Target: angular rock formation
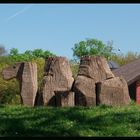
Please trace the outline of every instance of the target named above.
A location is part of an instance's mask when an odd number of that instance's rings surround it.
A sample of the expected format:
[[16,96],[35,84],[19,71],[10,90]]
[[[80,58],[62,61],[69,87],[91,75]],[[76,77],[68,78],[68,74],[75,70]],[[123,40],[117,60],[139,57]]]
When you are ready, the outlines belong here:
[[98,89],[96,94],[97,94],[99,98],[98,99],[98,104],[111,105],[113,106],[118,105],[126,105],[130,103],[130,98],[128,92],[128,88],[127,83],[124,79],[119,77],[116,77],[111,79],[105,80],[101,82],[97,85],[97,89]]
[[85,106],[95,106],[99,104],[112,105],[125,105],[130,102],[130,98],[128,92],[128,87],[126,82],[123,78],[115,77],[111,71],[105,58],[98,56],[85,56],[81,58],[78,74],[75,80],[73,79],[71,70],[69,62],[65,57],[51,57],[47,59],[45,64],[44,71],[45,72],[41,88],[37,91],[38,87],[37,78],[37,67],[36,63],[30,62],[17,63],[14,65],[4,69],[2,73],[4,78],[4,79],[8,80],[14,78],[18,79],[20,86],[20,93],[23,104],[29,106],[40,105],[63,106],[72,106],[76,105]]
[[[45,105],[55,105],[57,106],[56,98],[56,94],[59,94],[68,93],[67,97],[68,96],[73,96],[69,94],[74,94],[71,91],[72,85],[74,80],[72,76],[72,73],[69,62],[65,57],[51,57],[46,60],[45,71],[45,76],[44,76],[42,92],[43,96],[43,101]],[[71,101],[67,100],[67,106],[71,105],[72,104]],[[73,101],[74,103],[74,100]]]
[[100,56],[83,56],[80,61],[79,71],[78,72],[78,76],[80,75],[91,78],[92,79],[96,82],[98,82],[102,80],[107,80],[105,79],[113,78],[114,76],[114,75],[111,71],[105,58]]
[[[105,58],[98,56],[85,56],[81,58],[78,74],[76,79],[75,80],[73,88],[73,90],[75,93],[75,103],[76,105],[89,106],[94,106],[98,104],[115,105],[115,104],[119,105],[121,104],[125,104],[129,103],[130,99],[129,100],[128,88],[126,83],[124,79],[120,79],[120,78],[114,76],[114,75],[111,71]],[[117,96],[118,98],[118,99],[116,98]]]
[[80,61],[80,64],[78,74],[74,84],[73,90],[75,93],[75,103],[76,105],[85,106],[95,106],[96,104],[96,83],[101,81],[102,80],[107,80],[105,79],[113,78],[114,76],[110,70],[108,65],[105,59],[105,58],[98,56],[83,56]]
[[73,90],[75,93],[75,105],[86,106],[92,106],[96,105],[96,101],[95,82],[94,80],[90,78],[85,76],[79,75],[78,77],[77,75],[76,81],[75,79]]
[[37,78],[37,67],[36,63],[32,62],[24,62],[22,63],[17,63],[4,69],[3,70],[2,75],[3,73],[3,78],[7,80],[9,80],[13,78],[15,78],[19,81],[20,89],[21,100],[24,105],[30,106],[34,106],[35,99],[38,87]]
[[58,106],[67,107],[70,106],[68,107],[73,107],[74,105],[74,92],[67,91],[67,92],[60,91],[56,93],[55,92],[56,101],[56,105]]

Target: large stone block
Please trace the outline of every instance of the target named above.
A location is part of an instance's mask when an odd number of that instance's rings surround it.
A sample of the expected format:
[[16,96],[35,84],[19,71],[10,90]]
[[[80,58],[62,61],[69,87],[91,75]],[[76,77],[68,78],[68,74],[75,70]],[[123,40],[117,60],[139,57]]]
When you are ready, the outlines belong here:
[[23,69],[21,85],[22,85],[21,88],[21,94],[23,102],[24,105],[33,106],[34,106],[35,100],[36,95],[38,87],[37,76],[37,67],[36,63],[30,62],[26,62],[25,64],[24,62],[24,67]]
[[113,73],[111,71],[107,62],[105,58],[100,56],[83,56],[82,58],[81,56],[80,64],[79,68],[78,75],[80,75],[91,78],[92,79],[96,82],[99,82],[103,80],[109,79],[115,77]]
[[122,78],[118,77],[117,77],[110,79],[100,82],[97,87],[98,88],[97,92],[99,99],[98,104],[110,105],[114,106],[118,105],[122,106],[120,105],[126,105],[130,103],[130,99],[128,91],[128,87],[126,81],[121,77]]
[[32,62],[24,62],[22,63],[17,63],[4,69],[3,70],[2,75],[3,73],[3,78],[7,80],[9,80],[13,78],[16,78],[19,82],[20,88],[20,92],[22,104],[29,106],[34,106],[35,99],[38,88],[37,75],[37,67],[36,63]]
[[68,107],[73,107],[75,105],[74,102],[74,92],[68,91],[65,92],[61,91],[63,92],[60,91],[59,92],[55,92],[56,100],[56,104],[57,106]]
[[95,85],[95,81],[92,79],[88,77],[82,76],[78,76],[76,79],[75,83],[74,84],[73,90],[75,93],[75,105],[80,106],[95,106],[96,104],[96,96]]
[[[51,57],[46,60],[45,69],[45,75],[44,77],[42,90],[43,96],[43,101],[45,105],[56,105],[58,104],[54,103],[55,101],[56,100],[55,96],[55,93],[59,93],[59,91],[64,92],[64,93],[71,90],[74,79],[73,80],[71,68],[68,60],[64,57]],[[53,100],[51,99],[55,99],[55,100]],[[51,102],[50,102],[51,100],[53,101]]]
[[111,78],[115,77],[114,76],[109,67],[107,62],[105,58],[98,56],[83,56],[80,61],[79,71],[78,72],[77,79],[76,77],[73,90],[75,93],[75,101],[76,105],[91,106],[95,106],[96,104],[96,84],[97,82]]
[[76,79],[75,80],[73,88],[73,90],[75,93],[75,99],[76,105],[90,106],[94,106],[99,104],[114,105],[128,104],[130,100],[128,92],[128,88],[127,84],[125,80],[118,77],[115,77],[113,73],[112,73],[106,60],[104,57],[96,56],[85,56],[81,58],[78,74]]

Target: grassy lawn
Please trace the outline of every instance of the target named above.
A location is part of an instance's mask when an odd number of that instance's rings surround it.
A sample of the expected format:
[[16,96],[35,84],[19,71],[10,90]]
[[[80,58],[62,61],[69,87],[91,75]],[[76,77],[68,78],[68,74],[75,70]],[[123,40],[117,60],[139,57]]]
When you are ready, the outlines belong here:
[[101,106],[88,108],[82,107],[65,108],[43,107],[36,107],[32,108],[18,105],[19,106],[13,106],[8,105],[0,106],[0,136],[36,136],[34,137],[41,136],[140,136],[140,107],[132,102],[131,105],[123,107],[115,107]]

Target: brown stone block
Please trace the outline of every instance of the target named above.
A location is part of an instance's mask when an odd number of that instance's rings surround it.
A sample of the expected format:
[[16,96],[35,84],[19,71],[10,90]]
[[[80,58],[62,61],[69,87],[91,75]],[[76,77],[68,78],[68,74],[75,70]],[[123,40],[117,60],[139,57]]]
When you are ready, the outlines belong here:
[[116,78],[109,79],[101,82],[100,85],[99,87],[98,85],[99,90],[98,88],[98,93],[97,93],[99,97],[99,104],[112,105],[112,106],[117,105],[126,105],[130,103],[130,99],[128,89],[127,83],[126,82],[123,78],[115,77]]
[[76,79],[75,83],[74,84],[73,90],[75,93],[75,104],[79,106],[95,106],[96,104],[96,100],[95,87],[95,83],[93,79],[83,76],[78,76]]
[[69,107],[73,107],[74,105],[74,92],[68,91],[64,92],[62,91],[63,92],[60,91],[59,92],[55,92],[56,100],[56,106]]
[[36,63],[32,62],[23,62],[21,63],[17,63],[13,65],[3,69],[2,74],[3,74],[3,78],[7,80],[9,80],[13,78],[16,78],[19,82],[20,88],[20,92],[22,104],[29,106],[34,106],[36,94],[37,94],[38,87],[37,76],[37,67]]
[[54,98],[55,94],[55,92],[63,92],[70,91],[72,87],[73,82],[74,80],[72,76],[72,73],[69,61],[64,57],[51,57],[46,60],[44,70],[45,70],[45,74],[42,86],[43,99],[44,105],[48,105],[51,99]]

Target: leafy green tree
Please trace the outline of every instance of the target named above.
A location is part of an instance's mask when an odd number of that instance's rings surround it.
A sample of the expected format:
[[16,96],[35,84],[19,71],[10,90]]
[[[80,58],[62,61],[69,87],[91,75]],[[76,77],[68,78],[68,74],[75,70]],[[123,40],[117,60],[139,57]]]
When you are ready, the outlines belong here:
[[108,60],[111,59],[111,56],[114,55],[113,42],[109,42],[106,44],[105,45],[102,41],[95,39],[88,39],[85,41],[81,41],[78,43],[76,43],[72,49],[73,51],[73,56],[79,59],[81,56],[88,55],[98,55],[106,57]]
[[24,53],[24,54],[32,56],[33,55],[31,50],[26,50]]
[[10,51],[10,52],[9,56],[12,61],[19,61],[20,56],[17,48],[12,48]]
[[49,51],[48,50],[44,51],[41,49],[36,49],[32,51],[31,50],[27,50],[23,53],[20,54],[18,50],[19,49],[13,48],[10,50],[10,55],[9,55],[12,60],[15,61],[30,61],[34,60],[38,58],[47,58],[51,56],[54,56],[54,54]]
[[10,55],[18,55],[18,53],[19,53],[17,48],[12,48],[10,51]]
[[34,49],[36,50],[32,51],[33,56],[38,57],[43,57],[43,53],[44,53],[42,49]]
[[55,56],[56,55],[50,52],[51,51],[46,50],[45,52],[44,50],[43,57],[43,58],[47,58],[51,56]]

